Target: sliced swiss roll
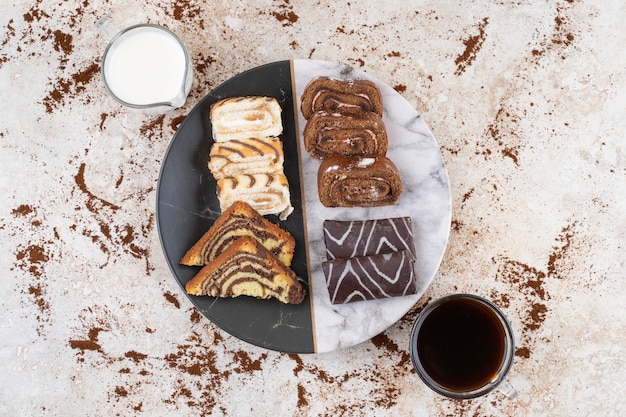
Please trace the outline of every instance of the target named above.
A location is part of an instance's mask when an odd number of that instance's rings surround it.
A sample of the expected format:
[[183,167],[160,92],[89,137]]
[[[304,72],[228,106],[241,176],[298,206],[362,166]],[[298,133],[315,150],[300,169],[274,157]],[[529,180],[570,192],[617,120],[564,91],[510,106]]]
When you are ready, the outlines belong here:
[[401,180],[396,166],[389,158],[383,156],[374,158],[347,158],[334,156],[323,160],[318,170],[318,192],[321,203],[327,207],[369,207],[389,205],[395,204],[399,198],[403,188]]
[[237,139],[247,139],[253,137],[260,137],[279,136],[282,132],[281,108],[277,100],[271,97],[249,96],[247,97],[236,97],[224,99],[213,104],[210,110],[210,117],[212,124],[213,139],[217,142],[222,142]]
[[333,156],[356,157],[369,157],[384,156],[388,148],[388,139],[385,127],[382,119],[378,114],[371,112],[356,113],[352,115],[343,115],[324,112],[316,112],[308,121],[303,132],[305,148],[312,157],[321,159]]
[[245,201],[257,211],[260,215],[277,214],[281,220],[286,219],[293,211],[290,201],[290,193],[288,181],[286,177],[283,173],[263,173],[261,174],[245,174],[230,176],[217,180],[217,187],[216,189],[222,212],[223,212],[238,200]]
[[233,139],[226,142],[215,142],[211,148],[209,158],[208,167],[216,179],[220,179],[229,176],[241,174],[249,174],[283,172],[283,166],[284,158],[282,142],[278,137],[267,137],[265,138]]
[[314,113],[321,111],[325,111],[329,113],[334,113],[351,114],[363,112],[373,112],[382,117],[383,113],[382,97],[378,88],[373,82],[361,79],[353,80],[343,80],[327,77],[318,77],[313,80],[306,86],[301,98],[301,110],[304,118],[308,120]]

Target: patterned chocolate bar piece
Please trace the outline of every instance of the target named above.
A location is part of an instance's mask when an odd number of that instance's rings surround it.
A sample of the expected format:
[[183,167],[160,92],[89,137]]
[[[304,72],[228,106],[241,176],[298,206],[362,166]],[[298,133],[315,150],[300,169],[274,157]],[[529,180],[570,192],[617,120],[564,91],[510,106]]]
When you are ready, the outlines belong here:
[[331,303],[337,304],[409,295],[417,292],[417,286],[414,271],[414,262],[409,251],[405,251],[345,259],[336,259],[323,262],[322,266],[326,279],[326,285],[328,289]]
[[375,220],[353,221],[324,220],[323,231],[327,254],[327,259],[348,258],[409,250],[413,260],[416,259],[412,226],[410,217],[392,218]]

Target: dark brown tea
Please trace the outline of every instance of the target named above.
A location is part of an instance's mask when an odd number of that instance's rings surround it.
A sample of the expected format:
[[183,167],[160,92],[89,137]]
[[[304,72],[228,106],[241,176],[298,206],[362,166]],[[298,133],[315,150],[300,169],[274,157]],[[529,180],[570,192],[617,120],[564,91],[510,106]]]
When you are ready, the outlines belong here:
[[480,388],[495,378],[505,357],[506,335],[504,327],[498,316],[486,305],[477,300],[460,297],[446,300],[432,310],[425,316],[417,336],[416,347],[419,360],[426,374],[437,383],[451,391],[470,391]]

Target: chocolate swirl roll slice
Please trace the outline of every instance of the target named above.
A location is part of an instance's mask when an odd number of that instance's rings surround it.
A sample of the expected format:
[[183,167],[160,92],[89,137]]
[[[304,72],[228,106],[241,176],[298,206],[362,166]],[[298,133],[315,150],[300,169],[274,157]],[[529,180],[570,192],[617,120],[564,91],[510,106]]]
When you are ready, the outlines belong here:
[[383,113],[382,97],[378,88],[373,82],[361,79],[345,81],[328,77],[320,77],[313,80],[306,86],[301,98],[301,110],[304,118],[308,120],[315,113],[321,111],[332,113],[352,114],[364,112],[373,112],[382,117]]
[[410,217],[391,218],[368,220],[343,221],[339,220],[325,220],[323,224],[323,233],[327,255],[327,259],[346,258],[388,253],[408,250],[414,261],[416,257],[415,245],[412,227],[412,222]]
[[185,286],[187,293],[194,295],[207,295],[215,297],[237,297],[242,295],[254,297],[261,299],[275,298],[286,304],[298,304],[302,302],[306,293],[293,271],[275,258],[273,254],[257,241],[250,237],[241,237],[232,244],[213,261],[202,268]]
[[240,174],[249,174],[282,172],[284,159],[282,142],[279,138],[273,137],[265,138],[235,139],[225,142],[215,142],[211,147],[208,166],[214,177],[217,179]]
[[356,157],[369,157],[384,156],[388,148],[388,138],[382,118],[375,113],[369,112],[355,114],[351,116],[318,112],[313,115],[308,121],[303,132],[305,148],[312,157],[321,159],[333,156]]
[[248,204],[242,201],[236,201],[227,209],[185,254],[180,261],[181,265],[194,266],[203,266],[214,260],[219,254],[223,252],[235,241],[241,237],[246,236],[252,237],[270,251],[286,266],[290,266],[292,261],[295,247],[295,240],[291,234],[262,216]]
[[217,185],[216,190],[222,212],[239,200],[248,202],[252,207],[262,215],[273,214],[277,214],[281,220],[286,219],[293,211],[290,201],[290,194],[288,181],[286,177],[283,173],[261,173],[257,174],[245,174],[230,176],[217,180]]
[[213,104],[210,110],[210,117],[212,124],[212,132],[213,138],[217,143],[235,139],[245,139],[253,137],[260,137],[279,136],[282,132],[281,108],[276,99],[269,97],[252,96],[248,97],[236,97],[224,99]]
[[400,251],[391,253],[325,261],[322,265],[331,302],[337,304],[409,295],[417,293],[417,285],[414,270],[414,262],[409,251]]
[[364,158],[347,158],[334,156],[323,160],[318,170],[318,193],[321,203],[327,207],[372,207],[396,204],[402,191],[402,183],[397,168],[388,157]]

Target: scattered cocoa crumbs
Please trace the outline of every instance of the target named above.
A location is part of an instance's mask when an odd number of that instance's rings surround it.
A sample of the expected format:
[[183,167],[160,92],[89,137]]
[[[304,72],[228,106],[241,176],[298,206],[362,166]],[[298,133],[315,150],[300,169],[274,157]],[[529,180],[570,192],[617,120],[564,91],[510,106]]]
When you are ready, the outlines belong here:
[[194,57],[194,72],[198,74],[208,74],[208,69],[210,65],[216,62],[216,58],[211,55],[206,56],[201,52]]
[[180,304],[176,297],[172,294],[169,292],[167,292],[163,294],[166,300],[172,304],[177,308],[180,308]]
[[99,334],[103,329],[99,327],[94,327],[89,330],[88,335],[88,339],[74,339],[69,341],[70,348],[79,350],[81,355],[79,361],[84,361],[84,357],[82,355],[86,350],[96,351],[102,354],[101,346],[98,342],[98,338]]
[[299,16],[297,15],[292,11],[283,11],[277,12],[275,11],[271,13],[277,20],[281,22],[283,26],[290,26],[298,20]]
[[546,316],[547,309],[546,304],[538,303],[533,304],[528,312],[528,317],[531,319],[525,321],[525,330],[529,330],[533,331],[539,329],[544,321]]
[[99,351],[101,350],[101,346],[97,342],[88,340],[71,340],[69,341],[71,349],[88,350],[92,350]]
[[401,94],[407,91],[407,86],[402,84],[397,84],[399,85],[393,86],[394,90]]
[[309,402],[307,398],[308,394],[302,384],[298,384],[297,388],[298,390],[298,398],[297,407],[299,408],[308,406]]
[[123,355],[127,358],[131,359],[135,362],[137,363],[147,358],[147,355],[131,350],[132,351],[128,351]]
[[6,32],[6,36],[4,40],[0,43],[0,46],[6,46],[9,42],[11,38],[15,37],[16,33],[15,28],[11,25],[14,23],[14,19],[10,19],[6,27],[7,28]]
[[[494,123],[489,124],[486,132],[500,150],[500,153],[505,157],[511,158],[515,165],[519,167],[519,145],[507,145],[507,141],[511,142],[515,139],[517,130],[515,126],[519,121],[519,117],[514,115],[502,108],[497,111]],[[477,154],[481,154],[485,156],[485,159],[492,155],[492,151],[488,148],[481,151],[477,150]],[[485,146],[481,144],[478,146]]]
[[115,392],[118,396],[122,397],[126,397],[128,395],[128,391],[123,387],[122,386],[118,386],[115,388]]
[[119,206],[101,198],[90,192],[85,182],[85,172],[86,164],[81,162],[78,172],[74,177],[76,183],[78,187],[83,193],[87,195],[88,199],[86,206],[89,211],[93,213],[98,213],[102,207],[107,207],[115,211],[120,209]]
[[139,128],[140,132],[143,136],[149,139],[153,139],[156,135],[163,132],[163,127],[165,115],[160,115],[160,116],[148,122]]
[[[195,19],[202,13],[202,8],[195,2],[191,0],[178,0],[173,3],[171,13],[168,9],[167,14],[173,17],[178,21],[190,21]],[[202,20],[196,21],[202,29],[204,27],[204,23]]]
[[552,43],[556,45],[570,46],[574,40],[574,35],[566,29],[567,19],[563,15],[563,9],[557,6],[557,15],[554,20],[555,24],[554,34],[552,39]]
[[180,125],[185,119],[187,117],[184,115],[180,115],[182,116],[174,117],[170,122],[170,126],[172,129],[172,130],[176,131]]
[[261,370],[261,364],[263,360],[267,358],[267,354],[262,354],[257,360],[252,360],[247,352],[243,350],[239,350],[234,353],[234,358],[239,366],[234,370],[238,373],[252,373]]
[[379,349],[384,349],[387,356],[392,357],[399,357],[397,365],[400,368],[410,363],[411,360],[409,352],[404,349],[400,349],[398,345],[394,341],[389,338],[385,332],[383,332],[376,336],[371,339],[371,342]]
[[53,113],[55,109],[62,105],[68,101],[75,98],[86,90],[86,86],[99,72],[99,65],[96,63],[91,63],[84,69],[71,75],[70,78],[59,78],[54,85],[53,88],[43,100],[42,102],[46,108],[46,113]]
[[488,23],[488,18],[484,18],[478,25],[478,34],[463,40],[463,44],[465,45],[465,51],[454,60],[457,67],[454,75],[460,76],[473,62],[481,48],[486,38],[485,28]]
[[43,17],[48,18],[50,18],[50,14],[49,16],[45,11],[38,10],[40,9],[36,6],[33,6],[27,13],[23,15],[24,20],[29,23],[31,23],[35,21],[35,20],[40,21]]
[[475,188],[471,188],[470,190],[463,195],[462,199],[462,203],[465,203],[471,196],[475,191]]
[[280,22],[281,22],[283,27],[291,26],[298,21],[299,17],[293,10],[293,6],[289,2],[289,0],[283,0],[282,2],[278,0],[277,10],[272,11],[270,14],[276,18]]
[[515,356],[527,359],[530,357],[530,350],[526,347],[522,347],[520,348],[516,348],[515,352]]
[[465,224],[461,221],[457,219],[452,219],[451,224],[451,229],[457,232],[459,232],[464,225]]
[[546,270],[541,270],[523,263],[506,258],[495,260],[499,265],[496,280],[506,282],[514,288],[515,292],[510,294],[501,294],[494,290],[491,294],[491,298],[499,305],[505,308],[510,307],[510,301],[512,297],[521,298],[525,304],[518,312],[522,326],[520,339],[522,343],[516,348],[516,356],[525,359],[529,358],[532,352],[531,335],[539,330],[545,321],[549,311],[546,301],[552,298],[546,289],[545,281],[551,279],[563,279],[569,270],[568,263],[569,252],[574,244],[577,237],[576,230],[576,223],[572,223],[565,226],[555,239],[557,243],[549,255]]
[[190,321],[195,324],[199,323],[202,317],[198,310],[194,308],[195,309],[192,309],[190,317]]
[[576,227],[576,223],[568,225],[561,230],[561,233],[556,240],[562,245],[553,248],[553,252],[550,254],[547,269],[548,274],[557,278],[563,278],[558,263],[564,259],[572,244],[574,236],[574,228]]
[[303,362],[299,355],[297,354],[288,354],[288,357],[296,362],[296,365],[293,370],[294,376],[296,376],[297,377],[300,372],[304,369]]
[[78,72],[71,75],[71,78],[74,83],[74,94],[81,92],[86,89],[86,85],[95,77],[100,73],[100,68],[99,64],[94,62],[90,65],[84,69]]
[[101,121],[99,127],[100,130],[104,130],[104,124],[108,116],[108,114],[106,113],[102,113],[101,116]]
[[72,52],[73,48],[73,39],[72,35],[63,32],[59,30],[53,31],[54,37],[54,42],[53,46],[56,52],[63,52],[64,54],[68,55]]

